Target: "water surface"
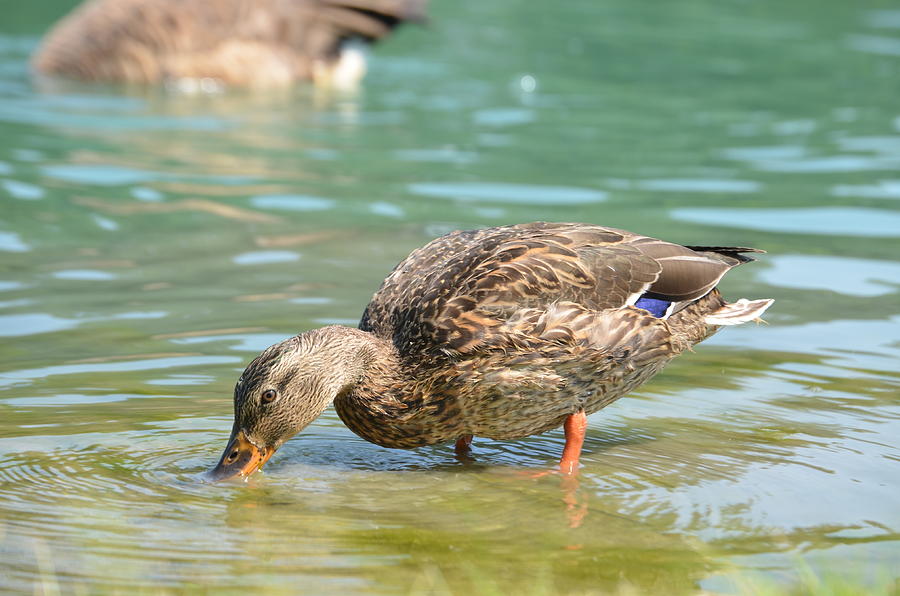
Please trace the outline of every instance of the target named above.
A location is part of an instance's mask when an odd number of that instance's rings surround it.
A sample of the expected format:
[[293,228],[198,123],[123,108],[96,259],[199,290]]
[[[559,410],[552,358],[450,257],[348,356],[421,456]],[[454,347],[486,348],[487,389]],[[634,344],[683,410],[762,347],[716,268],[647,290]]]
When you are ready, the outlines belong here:
[[[632,588],[645,593],[737,592],[747,576],[788,584],[802,571],[848,575],[867,586],[898,575],[900,390],[900,191],[900,13],[886,1],[633,4],[624,0],[543,3],[508,0],[435,4],[429,28],[408,28],[375,51],[363,94],[343,95],[301,90],[265,96],[231,93],[199,97],[81,85],[35,85],[25,62],[41,32],[69,3],[22,6],[0,26],[0,584],[11,592],[186,591],[210,588],[315,593],[587,593]],[[355,437],[330,410],[249,482],[206,486],[197,477],[217,460],[231,425],[231,387],[254,352],[302,330],[333,323],[354,325],[383,276],[409,251],[450,230],[538,220],[598,222],[690,244],[759,246],[770,254],[730,275],[723,289],[728,297],[776,298],[767,323],[724,330],[630,397],[591,417],[578,484],[519,474],[551,467],[562,449],[561,431],[510,443],[476,439],[471,463],[457,462],[450,445],[403,451],[383,449]]]

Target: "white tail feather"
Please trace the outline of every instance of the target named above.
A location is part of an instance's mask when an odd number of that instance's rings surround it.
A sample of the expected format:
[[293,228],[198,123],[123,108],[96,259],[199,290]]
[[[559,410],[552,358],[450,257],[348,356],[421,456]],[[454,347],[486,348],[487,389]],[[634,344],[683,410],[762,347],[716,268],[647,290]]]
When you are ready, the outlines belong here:
[[339,58],[336,62],[330,63],[319,61],[313,64],[313,80],[317,87],[341,91],[356,91],[367,70],[368,47],[359,40],[347,40],[341,47]]
[[757,319],[770,307],[775,300],[771,299],[748,300],[743,298],[733,303],[727,304],[710,314],[705,316],[704,320],[707,324],[716,325],[736,325]]

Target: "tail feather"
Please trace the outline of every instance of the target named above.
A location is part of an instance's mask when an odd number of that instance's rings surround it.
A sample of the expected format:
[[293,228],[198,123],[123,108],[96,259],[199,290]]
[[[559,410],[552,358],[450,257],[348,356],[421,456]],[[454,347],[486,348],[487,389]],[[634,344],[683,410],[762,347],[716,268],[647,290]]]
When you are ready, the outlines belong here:
[[708,324],[713,325],[735,325],[758,319],[773,303],[774,299],[768,299],[748,300],[743,298],[733,303],[728,303],[704,317],[704,321]]

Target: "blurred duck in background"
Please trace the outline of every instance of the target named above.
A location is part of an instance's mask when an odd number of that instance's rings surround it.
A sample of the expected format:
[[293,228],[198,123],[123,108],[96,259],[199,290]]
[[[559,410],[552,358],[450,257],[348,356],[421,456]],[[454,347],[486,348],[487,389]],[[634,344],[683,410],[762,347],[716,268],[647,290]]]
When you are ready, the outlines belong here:
[[382,39],[404,21],[423,21],[427,0],[87,0],[58,23],[44,39],[33,59],[33,67],[42,74],[80,80],[170,85],[183,90],[211,91],[226,86],[261,88],[284,87],[299,81],[311,81],[325,87],[352,88],[365,75],[365,43]]

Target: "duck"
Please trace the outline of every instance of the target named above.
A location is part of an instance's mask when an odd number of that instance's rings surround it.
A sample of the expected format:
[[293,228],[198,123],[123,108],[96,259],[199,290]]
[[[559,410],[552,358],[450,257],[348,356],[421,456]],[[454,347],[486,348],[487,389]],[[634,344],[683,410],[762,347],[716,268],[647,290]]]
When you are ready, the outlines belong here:
[[352,87],[365,73],[364,57],[353,40],[372,42],[385,38],[397,25],[407,21],[423,21],[427,0],[87,0],[58,22],[44,38],[32,60],[33,69],[40,74],[86,81],[102,81],[144,85],[167,84],[183,89],[215,90],[224,87],[284,87],[300,81],[312,81],[323,86]]
[[361,438],[384,447],[408,449],[442,443],[453,444],[458,455],[468,455],[473,437],[513,440],[563,427],[565,440],[558,472],[569,477],[577,473],[588,417],[654,377],[671,359],[725,327],[759,319],[773,299],[726,301],[716,287],[728,271],[764,251],[749,247],[685,246],[619,229],[590,224],[537,222],[449,233],[412,252],[388,275],[363,312],[358,328],[333,325],[303,332],[267,348],[249,363],[234,387],[234,423],[226,448],[208,476],[212,481],[249,476],[264,466],[277,449],[333,405],[341,421]]

